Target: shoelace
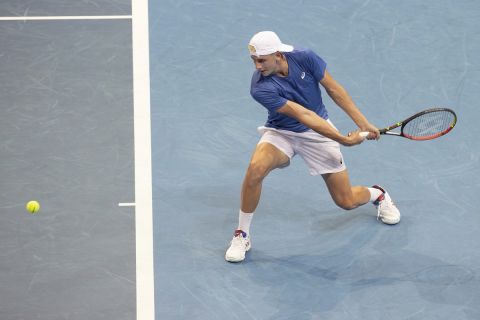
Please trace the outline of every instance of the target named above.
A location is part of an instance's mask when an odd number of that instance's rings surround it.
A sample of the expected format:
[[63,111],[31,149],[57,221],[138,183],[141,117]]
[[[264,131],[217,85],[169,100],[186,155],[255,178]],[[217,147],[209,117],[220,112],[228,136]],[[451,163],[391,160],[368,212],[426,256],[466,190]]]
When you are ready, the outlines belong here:
[[392,206],[396,206],[395,205],[392,200],[388,201],[387,200],[386,196],[382,201],[379,202],[377,210],[377,221],[380,218],[382,209],[386,209],[389,210]]
[[232,242],[231,241],[232,246],[244,248],[245,246],[245,242],[248,240],[245,238],[240,234],[238,235],[233,237]]

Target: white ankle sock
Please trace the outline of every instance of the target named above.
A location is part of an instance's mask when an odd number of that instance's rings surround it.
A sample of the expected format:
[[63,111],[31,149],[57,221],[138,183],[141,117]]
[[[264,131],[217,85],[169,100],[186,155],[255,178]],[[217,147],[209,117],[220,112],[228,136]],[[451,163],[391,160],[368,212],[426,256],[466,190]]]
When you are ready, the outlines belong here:
[[370,202],[374,203],[383,192],[380,190],[376,188],[370,188],[370,187],[366,189],[368,189],[370,193]]
[[238,229],[244,231],[248,236],[251,223],[254,213],[247,213],[243,212],[240,208],[239,213],[239,220]]

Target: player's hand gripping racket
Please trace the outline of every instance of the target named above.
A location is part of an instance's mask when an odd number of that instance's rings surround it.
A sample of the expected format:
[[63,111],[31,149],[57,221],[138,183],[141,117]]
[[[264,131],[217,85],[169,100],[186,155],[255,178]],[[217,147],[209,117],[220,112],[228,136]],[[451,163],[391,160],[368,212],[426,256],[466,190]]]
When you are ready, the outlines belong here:
[[[404,137],[413,140],[429,140],[437,138],[446,134],[453,129],[457,121],[457,116],[453,110],[446,108],[432,108],[420,112],[400,122],[379,130],[381,135],[391,135]],[[366,137],[370,132],[360,132],[361,136]],[[401,126],[400,132],[390,131],[392,130]]]

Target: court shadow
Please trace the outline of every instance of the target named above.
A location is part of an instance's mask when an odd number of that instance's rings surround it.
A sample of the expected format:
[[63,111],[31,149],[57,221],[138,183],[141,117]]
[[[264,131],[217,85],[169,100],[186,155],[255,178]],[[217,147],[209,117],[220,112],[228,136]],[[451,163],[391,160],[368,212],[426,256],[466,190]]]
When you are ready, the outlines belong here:
[[[358,318],[371,318],[375,315],[382,314],[386,317],[397,313],[399,319],[403,309],[385,308],[385,305],[393,306],[389,297],[395,297],[395,305],[404,305],[406,310],[417,304],[435,306],[439,304],[467,309],[480,303],[480,294],[475,288],[479,287],[479,279],[474,271],[464,266],[450,264],[434,258],[407,250],[401,250],[391,253],[378,251],[369,253],[355,252],[351,250],[331,252],[324,254],[312,254],[286,255],[282,257],[270,257],[264,252],[256,250],[251,252],[247,270],[251,281],[267,289],[264,300],[265,304],[277,310],[269,319],[297,319],[301,320],[320,319],[336,314],[346,306],[355,305],[355,313]],[[362,308],[362,303],[368,303],[370,308]],[[407,291],[407,295],[398,294]]]

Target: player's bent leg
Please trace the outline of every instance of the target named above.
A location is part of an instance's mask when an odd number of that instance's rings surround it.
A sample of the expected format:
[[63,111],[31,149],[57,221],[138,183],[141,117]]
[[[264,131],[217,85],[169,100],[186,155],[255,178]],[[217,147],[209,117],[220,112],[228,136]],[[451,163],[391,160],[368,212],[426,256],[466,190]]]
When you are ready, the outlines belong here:
[[[258,204],[260,197],[263,179],[274,169],[283,167],[288,165],[290,160],[287,155],[270,143],[265,142],[257,145],[250,162],[243,182],[241,196],[241,211],[248,213],[254,212]],[[240,262],[244,260],[246,252],[250,250],[251,246],[250,234],[248,234],[243,230],[235,230],[234,235],[226,252],[225,259],[230,262]]]
[[322,175],[326,183],[333,200],[338,206],[346,210],[353,209],[370,201],[374,204],[377,209],[377,218],[383,222],[383,223],[392,225],[400,222],[401,215],[398,209],[384,188],[376,185],[371,188],[360,186],[351,186],[349,181],[348,172],[345,170],[340,172],[327,174]]
[[290,160],[287,155],[270,143],[260,143],[256,148],[251,159],[243,182],[241,196],[241,210],[245,212],[253,212],[257,207],[260,197],[263,179],[274,169],[284,167],[288,165]]
[[340,207],[346,210],[350,210],[362,205],[366,203],[370,200],[370,193],[366,187],[360,186],[354,186],[352,187],[349,179],[348,170],[344,170],[339,172],[333,173],[323,174],[322,176],[326,184],[330,194],[335,203]]

